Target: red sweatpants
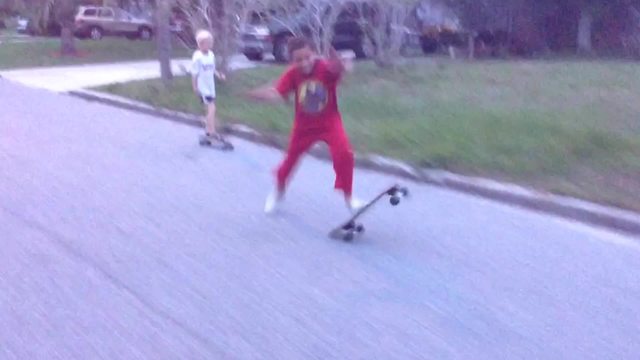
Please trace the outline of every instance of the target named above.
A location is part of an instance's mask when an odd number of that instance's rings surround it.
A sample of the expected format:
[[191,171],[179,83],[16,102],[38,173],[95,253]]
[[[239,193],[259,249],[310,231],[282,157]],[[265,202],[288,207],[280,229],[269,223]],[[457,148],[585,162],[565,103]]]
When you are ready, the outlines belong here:
[[336,175],[334,188],[342,190],[346,197],[350,197],[352,193],[352,189],[354,165],[354,156],[346,133],[341,123],[337,122],[334,125],[326,129],[314,130],[309,129],[303,130],[295,129],[291,135],[289,147],[285,158],[277,170],[277,182],[279,191],[284,192],[291,173],[302,155],[315,143],[319,141],[323,141],[328,144],[332,158],[334,170]]

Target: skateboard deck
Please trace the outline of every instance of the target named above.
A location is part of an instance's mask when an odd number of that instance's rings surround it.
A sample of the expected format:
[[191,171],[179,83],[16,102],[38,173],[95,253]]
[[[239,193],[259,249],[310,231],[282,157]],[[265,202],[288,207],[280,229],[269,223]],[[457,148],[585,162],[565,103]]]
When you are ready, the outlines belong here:
[[199,139],[199,143],[201,146],[205,146],[214,148],[219,149],[225,151],[229,151],[234,150],[234,145],[219,134],[219,139],[215,140],[209,138],[202,134]]
[[335,239],[341,239],[345,241],[352,241],[355,237],[357,235],[364,233],[365,229],[364,225],[360,222],[357,220],[363,215],[374,205],[380,200],[387,196],[389,197],[390,204],[394,206],[398,205],[403,197],[407,197],[409,193],[407,187],[401,187],[398,185],[393,185],[383,191],[357,211],[346,221],[329,232],[329,237]]

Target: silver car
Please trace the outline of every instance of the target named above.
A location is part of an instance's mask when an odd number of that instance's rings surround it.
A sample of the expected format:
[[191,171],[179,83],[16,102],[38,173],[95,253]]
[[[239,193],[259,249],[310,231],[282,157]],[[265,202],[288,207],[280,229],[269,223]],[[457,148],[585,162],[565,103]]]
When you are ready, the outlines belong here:
[[241,32],[241,39],[240,43],[241,51],[249,60],[259,61],[263,60],[264,55],[272,53],[273,49],[273,44],[269,29],[267,26],[260,24],[245,24]]
[[153,35],[153,24],[150,20],[136,18],[127,12],[121,9],[113,7],[81,6],[78,10],[75,20],[75,35],[81,37],[88,37],[94,40],[99,40],[106,36],[125,36],[131,39],[139,38],[143,40],[150,40]]

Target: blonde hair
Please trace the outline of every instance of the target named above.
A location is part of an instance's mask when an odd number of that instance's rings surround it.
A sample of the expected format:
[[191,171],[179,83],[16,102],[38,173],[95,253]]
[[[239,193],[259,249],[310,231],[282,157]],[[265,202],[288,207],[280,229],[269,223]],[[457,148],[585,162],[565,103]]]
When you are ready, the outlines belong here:
[[203,42],[207,40],[213,41],[213,35],[207,30],[203,30],[200,30],[197,32],[195,37],[198,44],[200,44]]

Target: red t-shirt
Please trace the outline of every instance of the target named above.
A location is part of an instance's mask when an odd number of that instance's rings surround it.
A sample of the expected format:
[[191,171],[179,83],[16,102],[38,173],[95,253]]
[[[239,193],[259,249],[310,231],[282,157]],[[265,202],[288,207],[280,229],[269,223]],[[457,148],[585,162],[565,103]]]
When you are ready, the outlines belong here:
[[282,76],[277,83],[276,88],[281,95],[285,96],[292,92],[295,92],[295,114],[294,129],[319,129],[328,128],[337,122],[341,121],[341,117],[338,109],[337,100],[337,85],[341,77],[341,73],[331,71],[328,61],[324,60],[316,60],[311,74],[304,74],[294,66],[289,68]]

